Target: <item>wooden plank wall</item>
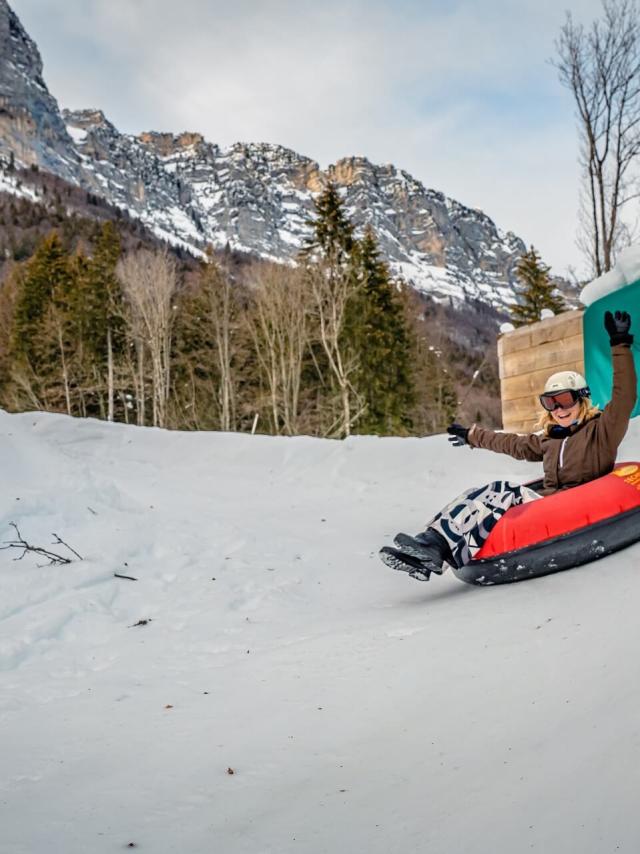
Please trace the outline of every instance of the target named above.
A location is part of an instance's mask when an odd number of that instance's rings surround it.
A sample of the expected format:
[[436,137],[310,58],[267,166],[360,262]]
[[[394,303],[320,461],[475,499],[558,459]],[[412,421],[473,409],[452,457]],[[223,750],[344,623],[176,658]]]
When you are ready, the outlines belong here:
[[540,412],[539,395],[543,390],[546,379],[553,373],[563,370],[576,370],[584,374],[582,323],[582,310],[573,310],[504,334],[498,338],[498,352],[500,371],[503,430],[522,433],[534,431]]

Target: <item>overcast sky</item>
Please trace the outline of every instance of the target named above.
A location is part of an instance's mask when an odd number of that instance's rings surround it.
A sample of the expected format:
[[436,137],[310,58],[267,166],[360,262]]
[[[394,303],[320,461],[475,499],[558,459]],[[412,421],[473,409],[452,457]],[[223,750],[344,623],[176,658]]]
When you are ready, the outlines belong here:
[[[513,231],[538,249],[557,274],[583,265],[575,241],[578,194],[577,140],[573,104],[549,61],[565,12],[559,0],[278,0],[8,0],[41,50],[46,83],[63,108],[98,107],[122,132],[199,130],[209,140],[224,145],[240,140],[279,143],[326,165],[344,156],[363,155],[377,163],[394,163],[431,187],[485,212],[503,229]],[[600,0],[567,0],[574,17],[587,23],[600,14]]]

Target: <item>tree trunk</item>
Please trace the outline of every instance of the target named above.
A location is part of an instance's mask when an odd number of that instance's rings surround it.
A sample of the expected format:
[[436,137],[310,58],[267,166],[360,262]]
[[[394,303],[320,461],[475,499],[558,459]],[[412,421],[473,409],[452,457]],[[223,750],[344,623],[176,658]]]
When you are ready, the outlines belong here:
[[69,381],[64,349],[61,325],[59,322],[57,325],[58,338],[61,360],[64,386],[67,412],[69,416],[72,414],[71,409],[71,402],[69,386]]
[[138,387],[137,402],[138,426],[145,426],[145,405],[146,407],[145,392],[144,365],[144,345],[142,341],[138,341]]
[[110,423],[114,421],[114,383],[113,360],[112,337],[112,332],[110,326],[107,331],[107,368],[108,398],[107,419]]

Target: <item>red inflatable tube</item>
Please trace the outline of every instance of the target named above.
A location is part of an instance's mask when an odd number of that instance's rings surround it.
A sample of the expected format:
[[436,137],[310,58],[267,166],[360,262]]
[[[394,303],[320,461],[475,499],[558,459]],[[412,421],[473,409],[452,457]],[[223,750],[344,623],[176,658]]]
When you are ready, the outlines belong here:
[[[585,484],[509,509],[495,526],[481,549],[470,563],[454,572],[461,580],[474,584],[487,585],[511,582],[544,575],[577,566],[605,556],[640,540],[640,462],[624,462],[616,465],[610,474]],[[529,484],[534,489],[540,484]]]

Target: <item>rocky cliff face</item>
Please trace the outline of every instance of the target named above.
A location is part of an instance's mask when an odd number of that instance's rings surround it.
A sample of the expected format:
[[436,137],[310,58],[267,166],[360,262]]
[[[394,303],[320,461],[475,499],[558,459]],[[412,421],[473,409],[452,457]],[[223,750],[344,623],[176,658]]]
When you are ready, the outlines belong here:
[[345,158],[323,171],[316,162],[278,145],[237,143],[225,149],[208,142],[198,132],[175,135],[150,132],[137,137],[121,134],[98,109],[61,113],[42,78],[42,64],[38,51],[5,0],[0,0],[0,152],[6,160],[12,154],[18,165],[35,164],[104,197],[109,203],[127,210],[165,240],[200,252],[209,243],[233,248],[277,261],[292,261],[310,230],[314,197],[330,179],[341,189],[349,215],[358,230],[370,223],[392,270],[437,299],[478,299],[500,309],[512,301],[513,268],[525,245],[512,233],[502,233],[488,217],[428,188],[394,165],[376,166],[364,158]]
[[28,166],[36,164],[69,180],[77,181],[81,178],[80,158],[67,132],[56,102],[47,89],[42,76],[42,61],[37,47],[24,30],[17,17],[5,0],[0,0],[0,154],[7,158],[12,154],[18,163]]

